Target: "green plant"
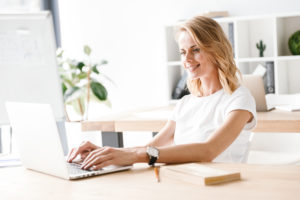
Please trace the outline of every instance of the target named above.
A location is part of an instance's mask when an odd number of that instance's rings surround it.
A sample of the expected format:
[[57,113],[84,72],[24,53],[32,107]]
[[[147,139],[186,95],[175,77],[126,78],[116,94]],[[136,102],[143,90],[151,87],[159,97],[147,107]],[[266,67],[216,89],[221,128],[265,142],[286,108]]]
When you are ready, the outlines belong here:
[[[107,98],[108,93],[106,87],[96,78],[101,75],[107,80],[112,81],[102,73],[99,72],[99,67],[107,64],[107,60],[101,60],[100,62],[94,63],[91,60],[90,56],[92,51],[89,46],[85,45],[83,49],[85,57],[84,61],[78,61],[74,59],[65,58],[63,49],[60,49],[57,51],[57,55],[59,67],[60,76],[62,80],[63,97],[64,97],[65,104],[71,105],[78,114],[84,119],[88,119],[88,113],[90,101],[92,99],[104,103],[108,106],[112,106]],[[68,120],[70,118],[67,116]]]
[[262,43],[264,42],[261,40],[258,42],[260,43],[256,43],[257,50],[258,48],[259,50],[259,56],[262,57],[264,56],[263,53],[266,48],[266,45]]
[[297,31],[291,35],[288,41],[289,48],[292,54],[295,55],[300,55],[300,30]]

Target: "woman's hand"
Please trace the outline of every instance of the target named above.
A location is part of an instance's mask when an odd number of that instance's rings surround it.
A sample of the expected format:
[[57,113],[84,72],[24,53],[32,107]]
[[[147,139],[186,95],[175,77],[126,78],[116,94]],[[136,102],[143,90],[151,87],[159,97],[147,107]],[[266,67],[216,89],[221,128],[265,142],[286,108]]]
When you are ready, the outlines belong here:
[[81,145],[77,148],[73,148],[70,152],[68,156],[67,161],[71,163],[79,154],[81,158],[83,161],[90,153],[91,152],[95,150],[101,148],[88,141],[84,141],[86,142],[82,142]]
[[118,148],[106,147],[102,147],[96,149],[89,153],[89,154],[85,159],[82,164],[82,169],[87,169],[91,168],[93,170],[97,170],[110,165],[131,165],[137,161],[138,156],[137,149],[135,148]]

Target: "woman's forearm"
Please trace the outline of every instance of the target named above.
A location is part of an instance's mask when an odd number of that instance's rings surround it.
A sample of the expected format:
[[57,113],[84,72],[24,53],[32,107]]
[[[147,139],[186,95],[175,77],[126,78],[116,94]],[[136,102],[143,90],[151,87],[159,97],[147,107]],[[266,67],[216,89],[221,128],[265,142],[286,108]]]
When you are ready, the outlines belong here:
[[[206,143],[192,143],[194,144],[174,145],[160,147],[156,147],[159,149],[160,153],[157,162],[164,163],[170,163],[168,164],[174,163],[195,162],[208,162],[212,160],[213,158],[211,153]],[[135,162],[148,162],[149,158],[146,152],[146,147],[136,147],[135,150],[136,155],[136,159]]]

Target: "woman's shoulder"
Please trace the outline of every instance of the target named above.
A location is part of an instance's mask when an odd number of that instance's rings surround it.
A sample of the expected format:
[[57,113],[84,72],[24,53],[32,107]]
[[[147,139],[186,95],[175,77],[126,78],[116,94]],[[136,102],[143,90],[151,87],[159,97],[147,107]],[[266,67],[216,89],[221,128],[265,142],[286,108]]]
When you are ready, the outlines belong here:
[[248,95],[251,95],[250,91],[249,90],[249,89],[242,85],[240,85],[232,94],[232,96]]
[[253,97],[251,93],[245,86],[241,85],[231,94],[227,94],[229,93],[224,94],[223,99],[223,101],[231,102],[235,101],[239,99],[252,99]]

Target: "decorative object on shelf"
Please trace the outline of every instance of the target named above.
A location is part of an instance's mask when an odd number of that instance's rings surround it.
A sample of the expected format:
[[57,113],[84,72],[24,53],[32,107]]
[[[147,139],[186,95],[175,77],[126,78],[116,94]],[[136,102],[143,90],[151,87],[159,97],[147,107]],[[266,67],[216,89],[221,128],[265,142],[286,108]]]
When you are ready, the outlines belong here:
[[266,46],[261,39],[258,44],[257,42],[256,45],[257,49],[259,49],[259,57],[263,57],[264,56],[263,53],[266,48]]
[[297,31],[291,35],[288,41],[288,45],[290,50],[293,55],[300,55],[300,30]]
[[273,62],[269,61],[271,62],[266,62],[266,94],[275,93],[275,89],[274,72],[274,62]]
[[176,85],[176,86],[172,93],[172,99],[179,99],[186,95],[187,95],[191,93],[189,92],[186,84],[188,76],[186,72],[184,72],[184,73]]
[[234,26],[233,22],[229,22],[231,23],[228,23],[228,38],[231,44],[233,52],[234,58],[235,56],[235,50],[234,35]]
[[[74,59],[64,58],[64,52],[62,49],[58,49],[57,54],[60,76],[62,80],[63,95],[64,97],[65,105],[70,105],[74,108],[75,112],[81,116],[81,120],[88,120],[88,115],[90,100],[92,99],[105,104],[110,107],[111,106],[110,102],[107,98],[108,93],[106,87],[97,79],[100,75],[111,82],[112,82],[109,78],[102,73],[99,72],[99,67],[107,64],[107,60],[102,60],[99,62],[92,62],[90,56],[92,51],[89,46],[85,45],[83,49],[86,59],[83,61],[78,61]],[[67,112],[66,113],[68,122],[70,119]]]

